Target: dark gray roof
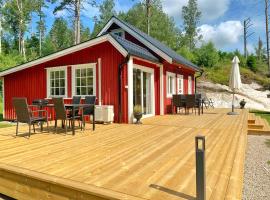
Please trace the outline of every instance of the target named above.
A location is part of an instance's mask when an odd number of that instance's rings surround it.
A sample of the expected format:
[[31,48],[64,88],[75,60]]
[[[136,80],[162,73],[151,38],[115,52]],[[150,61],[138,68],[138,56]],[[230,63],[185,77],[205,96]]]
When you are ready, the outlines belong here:
[[183,57],[165,45],[159,41],[150,36],[133,26],[128,23],[121,20],[115,17],[112,17],[119,21],[126,26],[146,40],[161,51],[165,53],[167,55],[172,58],[173,61],[179,64],[183,64],[192,68],[196,70],[201,70],[200,67],[199,67]]
[[152,61],[157,62],[159,62],[159,59],[153,55],[150,51],[132,42],[127,40],[122,37],[115,35],[117,34],[109,33],[124,49],[128,51],[129,54],[142,58]]

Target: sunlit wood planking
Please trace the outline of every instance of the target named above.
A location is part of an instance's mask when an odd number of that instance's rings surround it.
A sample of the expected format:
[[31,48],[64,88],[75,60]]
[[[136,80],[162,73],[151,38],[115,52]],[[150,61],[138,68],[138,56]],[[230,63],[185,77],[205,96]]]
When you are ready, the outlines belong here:
[[[40,184],[28,186],[26,191],[35,191],[35,195],[47,195],[51,196],[56,195],[55,199],[60,198],[54,187],[61,185],[61,191],[69,188],[71,196],[75,195],[74,199],[80,199],[84,195],[99,192],[107,194],[96,198],[111,199],[181,199],[194,198],[196,193],[195,188],[195,156],[194,137],[199,134],[206,136],[206,150],[207,190],[207,199],[241,199],[242,191],[243,167],[246,143],[248,111],[244,110],[237,116],[226,116],[227,109],[207,110],[203,116],[166,115],[145,119],[142,126],[122,124],[99,125],[94,133],[89,129],[84,132],[77,131],[75,136],[60,134],[47,133],[34,135],[29,139],[21,137],[14,138],[15,127],[0,129],[0,163],[0,174],[7,175],[5,168],[15,171],[12,178],[23,179],[23,176],[14,175],[16,171],[25,170],[29,173],[33,172],[31,181],[41,180]],[[8,180],[0,181],[0,191],[9,195],[21,195],[20,187],[16,186],[16,191],[12,181],[7,184]],[[47,180],[54,180],[54,185],[49,181],[43,190],[37,187]],[[79,188],[89,188],[89,192],[83,191]],[[43,179],[39,180],[41,174]]]

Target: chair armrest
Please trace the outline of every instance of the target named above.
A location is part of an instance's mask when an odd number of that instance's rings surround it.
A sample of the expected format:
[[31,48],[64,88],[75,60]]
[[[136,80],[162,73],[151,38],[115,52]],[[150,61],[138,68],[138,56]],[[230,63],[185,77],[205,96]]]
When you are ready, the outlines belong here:
[[46,114],[46,118],[48,115],[48,111],[46,110],[32,110],[29,112],[34,113],[44,112]]

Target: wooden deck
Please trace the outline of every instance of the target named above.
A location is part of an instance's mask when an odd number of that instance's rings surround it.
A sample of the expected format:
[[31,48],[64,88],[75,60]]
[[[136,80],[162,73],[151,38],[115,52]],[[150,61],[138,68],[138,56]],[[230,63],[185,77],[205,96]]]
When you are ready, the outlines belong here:
[[130,125],[122,124],[98,125],[94,133],[89,129],[83,132],[77,131],[75,136],[61,134],[45,133],[32,135],[30,139],[23,137],[15,137],[15,127],[0,129],[0,193],[20,199],[139,199],[167,200],[180,199],[195,200],[195,135],[206,135],[206,145],[207,199],[215,200],[220,199],[241,199],[242,195],[243,170],[247,133],[248,110],[239,111],[241,115],[233,116],[226,115],[227,109],[206,110],[204,115],[199,116],[192,115],[188,116],[178,115],[157,116],[143,120],[143,125]]

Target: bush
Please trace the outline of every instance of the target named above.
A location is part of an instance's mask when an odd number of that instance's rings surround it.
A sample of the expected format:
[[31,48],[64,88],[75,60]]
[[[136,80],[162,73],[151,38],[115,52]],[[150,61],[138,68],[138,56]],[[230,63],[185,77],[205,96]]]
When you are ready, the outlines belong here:
[[247,62],[247,66],[251,71],[256,72],[257,70],[257,65],[255,56],[251,55],[252,56],[248,56],[247,60],[246,64]]
[[216,66],[219,60],[219,54],[214,45],[212,42],[208,42],[210,43],[204,44],[199,48],[195,50],[195,60],[197,65],[200,66],[208,67],[212,67]]

